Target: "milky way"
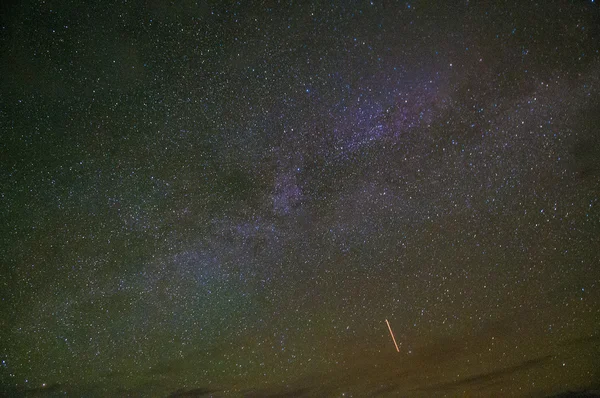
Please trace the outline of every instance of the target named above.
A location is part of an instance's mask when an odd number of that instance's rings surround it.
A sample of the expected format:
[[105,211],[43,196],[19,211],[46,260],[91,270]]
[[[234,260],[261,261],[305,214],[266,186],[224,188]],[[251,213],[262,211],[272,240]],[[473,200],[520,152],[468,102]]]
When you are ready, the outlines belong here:
[[[3,10],[1,42],[1,253],[0,392],[10,396],[68,393],[77,396],[370,396],[546,396],[600,388],[600,212],[600,11],[594,1],[518,2],[350,2],[346,4],[273,2],[197,5],[190,2],[126,2],[85,7],[66,1],[25,1]],[[386,318],[394,332],[400,352],[391,343]]]

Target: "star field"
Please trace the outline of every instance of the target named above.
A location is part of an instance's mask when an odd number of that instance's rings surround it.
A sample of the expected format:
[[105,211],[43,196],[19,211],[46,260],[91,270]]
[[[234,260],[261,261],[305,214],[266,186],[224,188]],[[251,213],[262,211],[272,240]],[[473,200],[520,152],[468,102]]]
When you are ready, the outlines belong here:
[[[555,396],[572,391],[600,391],[600,11],[594,1],[506,2],[208,2],[116,1],[85,6],[69,0],[28,1],[2,6],[0,41],[0,209],[0,393],[9,396],[131,396],[298,397]],[[384,319],[389,319],[401,352],[396,352]]]

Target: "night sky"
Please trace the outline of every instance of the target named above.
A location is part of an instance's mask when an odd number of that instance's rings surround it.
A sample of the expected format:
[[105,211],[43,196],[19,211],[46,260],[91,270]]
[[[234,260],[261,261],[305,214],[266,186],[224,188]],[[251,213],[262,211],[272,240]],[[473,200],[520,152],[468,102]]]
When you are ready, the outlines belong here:
[[[63,0],[25,0],[0,6],[0,396],[125,396],[304,397],[555,396],[571,391],[599,392],[600,386],[600,7],[593,1],[479,1],[209,2],[149,0],[86,2]],[[398,353],[384,320],[388,320],[400,348]]]

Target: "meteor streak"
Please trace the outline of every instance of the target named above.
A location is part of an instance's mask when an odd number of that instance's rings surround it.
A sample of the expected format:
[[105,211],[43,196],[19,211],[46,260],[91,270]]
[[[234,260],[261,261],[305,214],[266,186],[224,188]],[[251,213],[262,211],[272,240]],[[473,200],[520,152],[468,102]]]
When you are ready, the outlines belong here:
[[390,325],[387,319],[385,319],[387,325],[391,336],[393,340],[395,347],[398,353],[399,352],[400,352],[395,338]]

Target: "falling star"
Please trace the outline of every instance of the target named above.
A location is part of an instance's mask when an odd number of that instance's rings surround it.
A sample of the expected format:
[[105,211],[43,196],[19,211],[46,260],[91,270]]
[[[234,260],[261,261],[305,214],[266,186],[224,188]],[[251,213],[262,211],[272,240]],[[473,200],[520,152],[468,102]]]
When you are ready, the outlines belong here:
[[394,343],[395,347],[398,353],[399,352],[400,352],[399,348],[392,330],[390,325],[387,319],[385,319],[385,321],[388,327],[389,331]]

